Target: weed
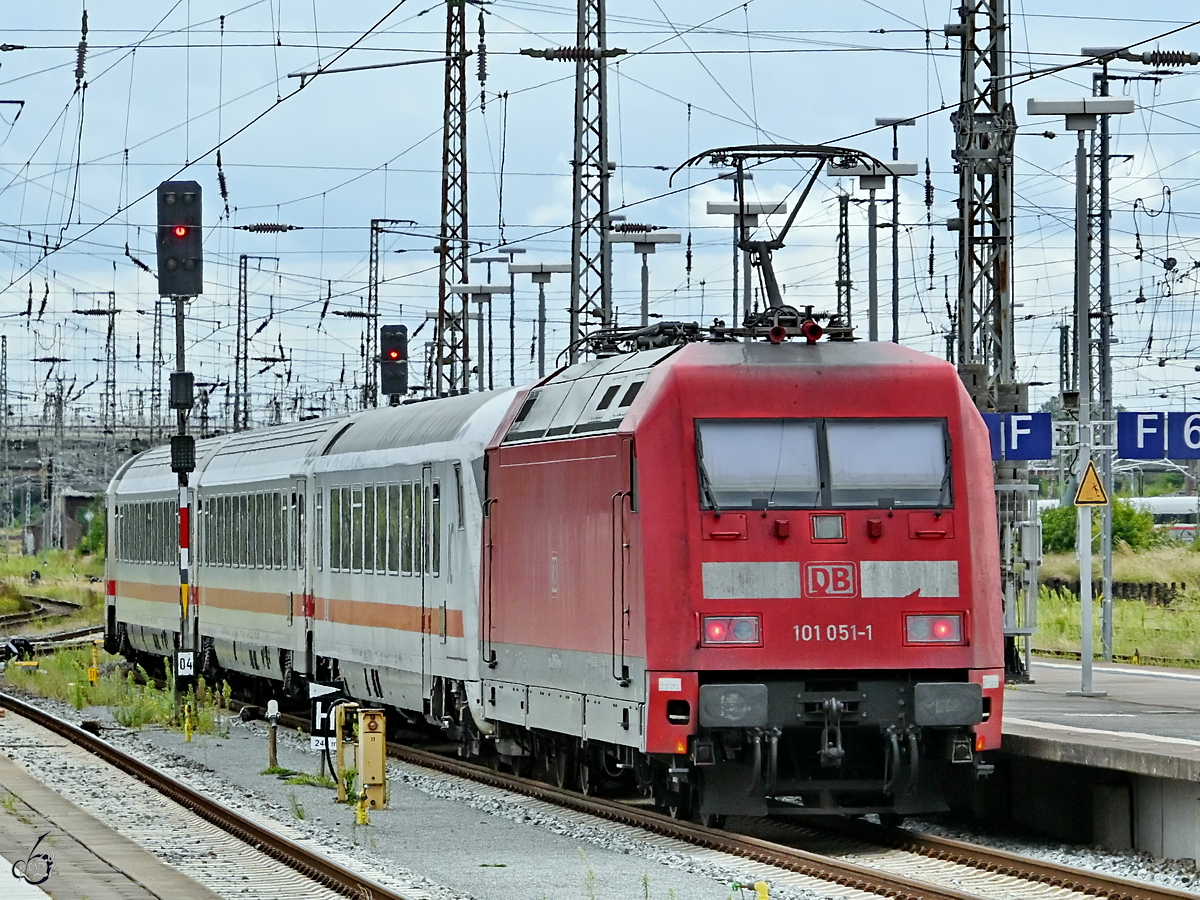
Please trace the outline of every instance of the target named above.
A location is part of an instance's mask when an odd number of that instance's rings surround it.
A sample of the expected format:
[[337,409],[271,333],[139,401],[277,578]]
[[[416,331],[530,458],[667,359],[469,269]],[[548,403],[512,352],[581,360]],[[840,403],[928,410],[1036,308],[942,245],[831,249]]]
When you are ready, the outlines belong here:
[[269,775],[282,776],[291,776],[300,774],[298,771],[276,765],[263,770],[258,774],[265,776]]
[[596,900],[596,873],[586,853],[582,847],[577,847],[577,853],[583,861],[585,865],[584,885],[585,895],[589,900]]
[[354,803],[357,797],[356,789],[358,773],[357,769],[353,768],[343,768],[340,773],[340,776],[347,799],[347,803]]
[[285,784],[292,785],[301,785],[336,789],[336,782],[331,778],[327,776],[318,776],[307,773],[300,773],[298,772],[293,774],[285,779]]
[[303,805],[294,792],[289,792],[288,798],[290,807],[293,814],[297,819],[302,820],[306,819],[306,813]]

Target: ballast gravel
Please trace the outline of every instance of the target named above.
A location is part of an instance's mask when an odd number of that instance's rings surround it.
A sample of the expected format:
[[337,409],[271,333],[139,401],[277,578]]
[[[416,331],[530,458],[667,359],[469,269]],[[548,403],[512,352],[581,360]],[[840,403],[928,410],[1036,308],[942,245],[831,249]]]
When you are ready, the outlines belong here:
[[[601,900],[739,900],[753,897],[752,882],[767,880],[773,899],[804,900],[845,895],[845,889],[805,890],[774,881],[779,871],[724,854],[686,847],[648,832],[564,810],[536,800],[389,760],[389,809],[372,812],[370,826],[355,826],[353,808],[335,803],[331,788],[286,784],[282,777],[260,774],[267,764],[267,725],[230,719],[226,736],[197,735],[187,744],[179,732],[155,728],[131,731],[115,726],[104,709],[82,710],[40,698],[28,699],[70,721],[104,720],[104,738],[241,811],[272,819],[331,852],[362,861],[366,869],[383,873],[419,897],[435,900],[506,900],[513,897]],[[1194,860],[1161,860],[1140,852],[1110,852],[925,820],[910,820],[905,827],[1080,868],[1194,892],[1200,891],[1200,876]],[[281,728],[278,735],[278,765],[315,776],[321,763],[303,735]]]
[[1191,859],[1165,860],[1140,851],[1106,851],[1091,847],[1056,843],[1030,836],[1022,836],[965,828],[946,823],[920,819],[907,820],[904,827],[910,830],[981,845],[1054,863],[1200,894],[1200,872],[1197,868],[1197,861]]
[[[352,807],[335,804],[332,789],[306,785],[287,785],[282,777],[260,774],[267,766],[267,726],[261,722],[229,721],[227,737],[197,735],[187,744],[179,732],[154,728],[133,732],[112,724],[105,709],[91,708],[80,712],[67,705],[39,698],[25,698],[56,715],[76,723],[89,719],[104,722],[103,738],[243,813],[272,819],[327,850],[361,861],[366,870],[380,872],[415,895],[433,900],[510,900],[514,898],[573,900],[750,900],[754,881],[767,880],[772,899],[807,900],[846,895],[844,887],[825,894],[772,882],[783,873],[769,866],[686,845],[641,830],[560,809],[540,801],[394,761],[388,763],[389,807],[370,814],[370,826],[356,826]],[[307,738],[281,727],[278,734],[278,765],[314,775],[319,772],[319,756],[308,748]],[[36,760],[28,750],[11,756],[36,776]]]

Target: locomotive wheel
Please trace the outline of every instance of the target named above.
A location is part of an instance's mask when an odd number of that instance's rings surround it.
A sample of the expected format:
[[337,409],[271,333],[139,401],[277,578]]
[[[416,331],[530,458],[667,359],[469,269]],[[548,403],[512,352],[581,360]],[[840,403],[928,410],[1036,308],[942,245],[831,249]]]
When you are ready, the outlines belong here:
[[578,790],[586,796],[597,796],[601,779],[601,773],[600,768],[592,754],[585,748],[578,753],[576,770]]
[[665,794],[663,807],[668,816],[673,819],[685,821],[691,819],[694,811],[695,792],[689,783],[680,783],[677,790],[667,791]]
[[554,785],[561,789],[572,789],[576,771],[574,748],[565,743],[561,743],[554,747],[552,758],[550,762],[550,774]]

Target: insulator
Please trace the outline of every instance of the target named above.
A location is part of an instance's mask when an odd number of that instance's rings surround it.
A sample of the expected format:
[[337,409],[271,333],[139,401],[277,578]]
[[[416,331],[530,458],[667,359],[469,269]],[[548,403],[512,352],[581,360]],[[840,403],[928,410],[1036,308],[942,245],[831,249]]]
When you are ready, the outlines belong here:
[[299,227],[288,224],[266,223],[258,223],[239,227],[240,230],[255,233],[281,233],[299,229]]
[[1152,66],[1169,66],[1192,65],[1200,64],[1200,53],[1192,52],[1155,50],[1144,52],[1141,56],[1141,60],[1144,64]]
[[487,81],[487,50],[485,44],[480,42],[477,53],[477,75],[479,83],[482,85]]
[[575,61],[587,59],[595,59],[597,52],[594,48],[580,47],[575,47],[565,47],[552,49],[546,51],[546,59],[564,60]]
[[218,172],[218,178],[220,193],[224,201],[228,201],[228,191],[225,173],[219,169]]
[[931,178],[931,166],[927,158],[926,167],[925,192],[925,206],[932,207],[934,200],[934,187]]
[[81,41],[78,46],[77,51],[77,62],[75,71],[75,75],[77,86],[82,82],[85,72],[85,63],[87,52],[87,45],[86,41]]
[[654,226],[646,224],[622,222],[611,225],[611,231],[626,233],[644,233],[659,230],[661,226]]

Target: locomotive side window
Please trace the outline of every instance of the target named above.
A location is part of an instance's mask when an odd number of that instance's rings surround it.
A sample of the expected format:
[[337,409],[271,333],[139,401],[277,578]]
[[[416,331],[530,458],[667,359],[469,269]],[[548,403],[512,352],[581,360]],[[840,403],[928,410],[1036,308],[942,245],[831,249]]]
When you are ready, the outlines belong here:
[[817,443],[817,424],[812,421],[789,419],[737,419],[733,420],[697,420],[696,429],[702,503],[707,508],[809,508],[819,505],[821,488]]
[[832,420],[826,423],[830,468],[831,505],[835,507],[898,507],[950,505],[949,484],[949,446],[943,420],[864,420]]

